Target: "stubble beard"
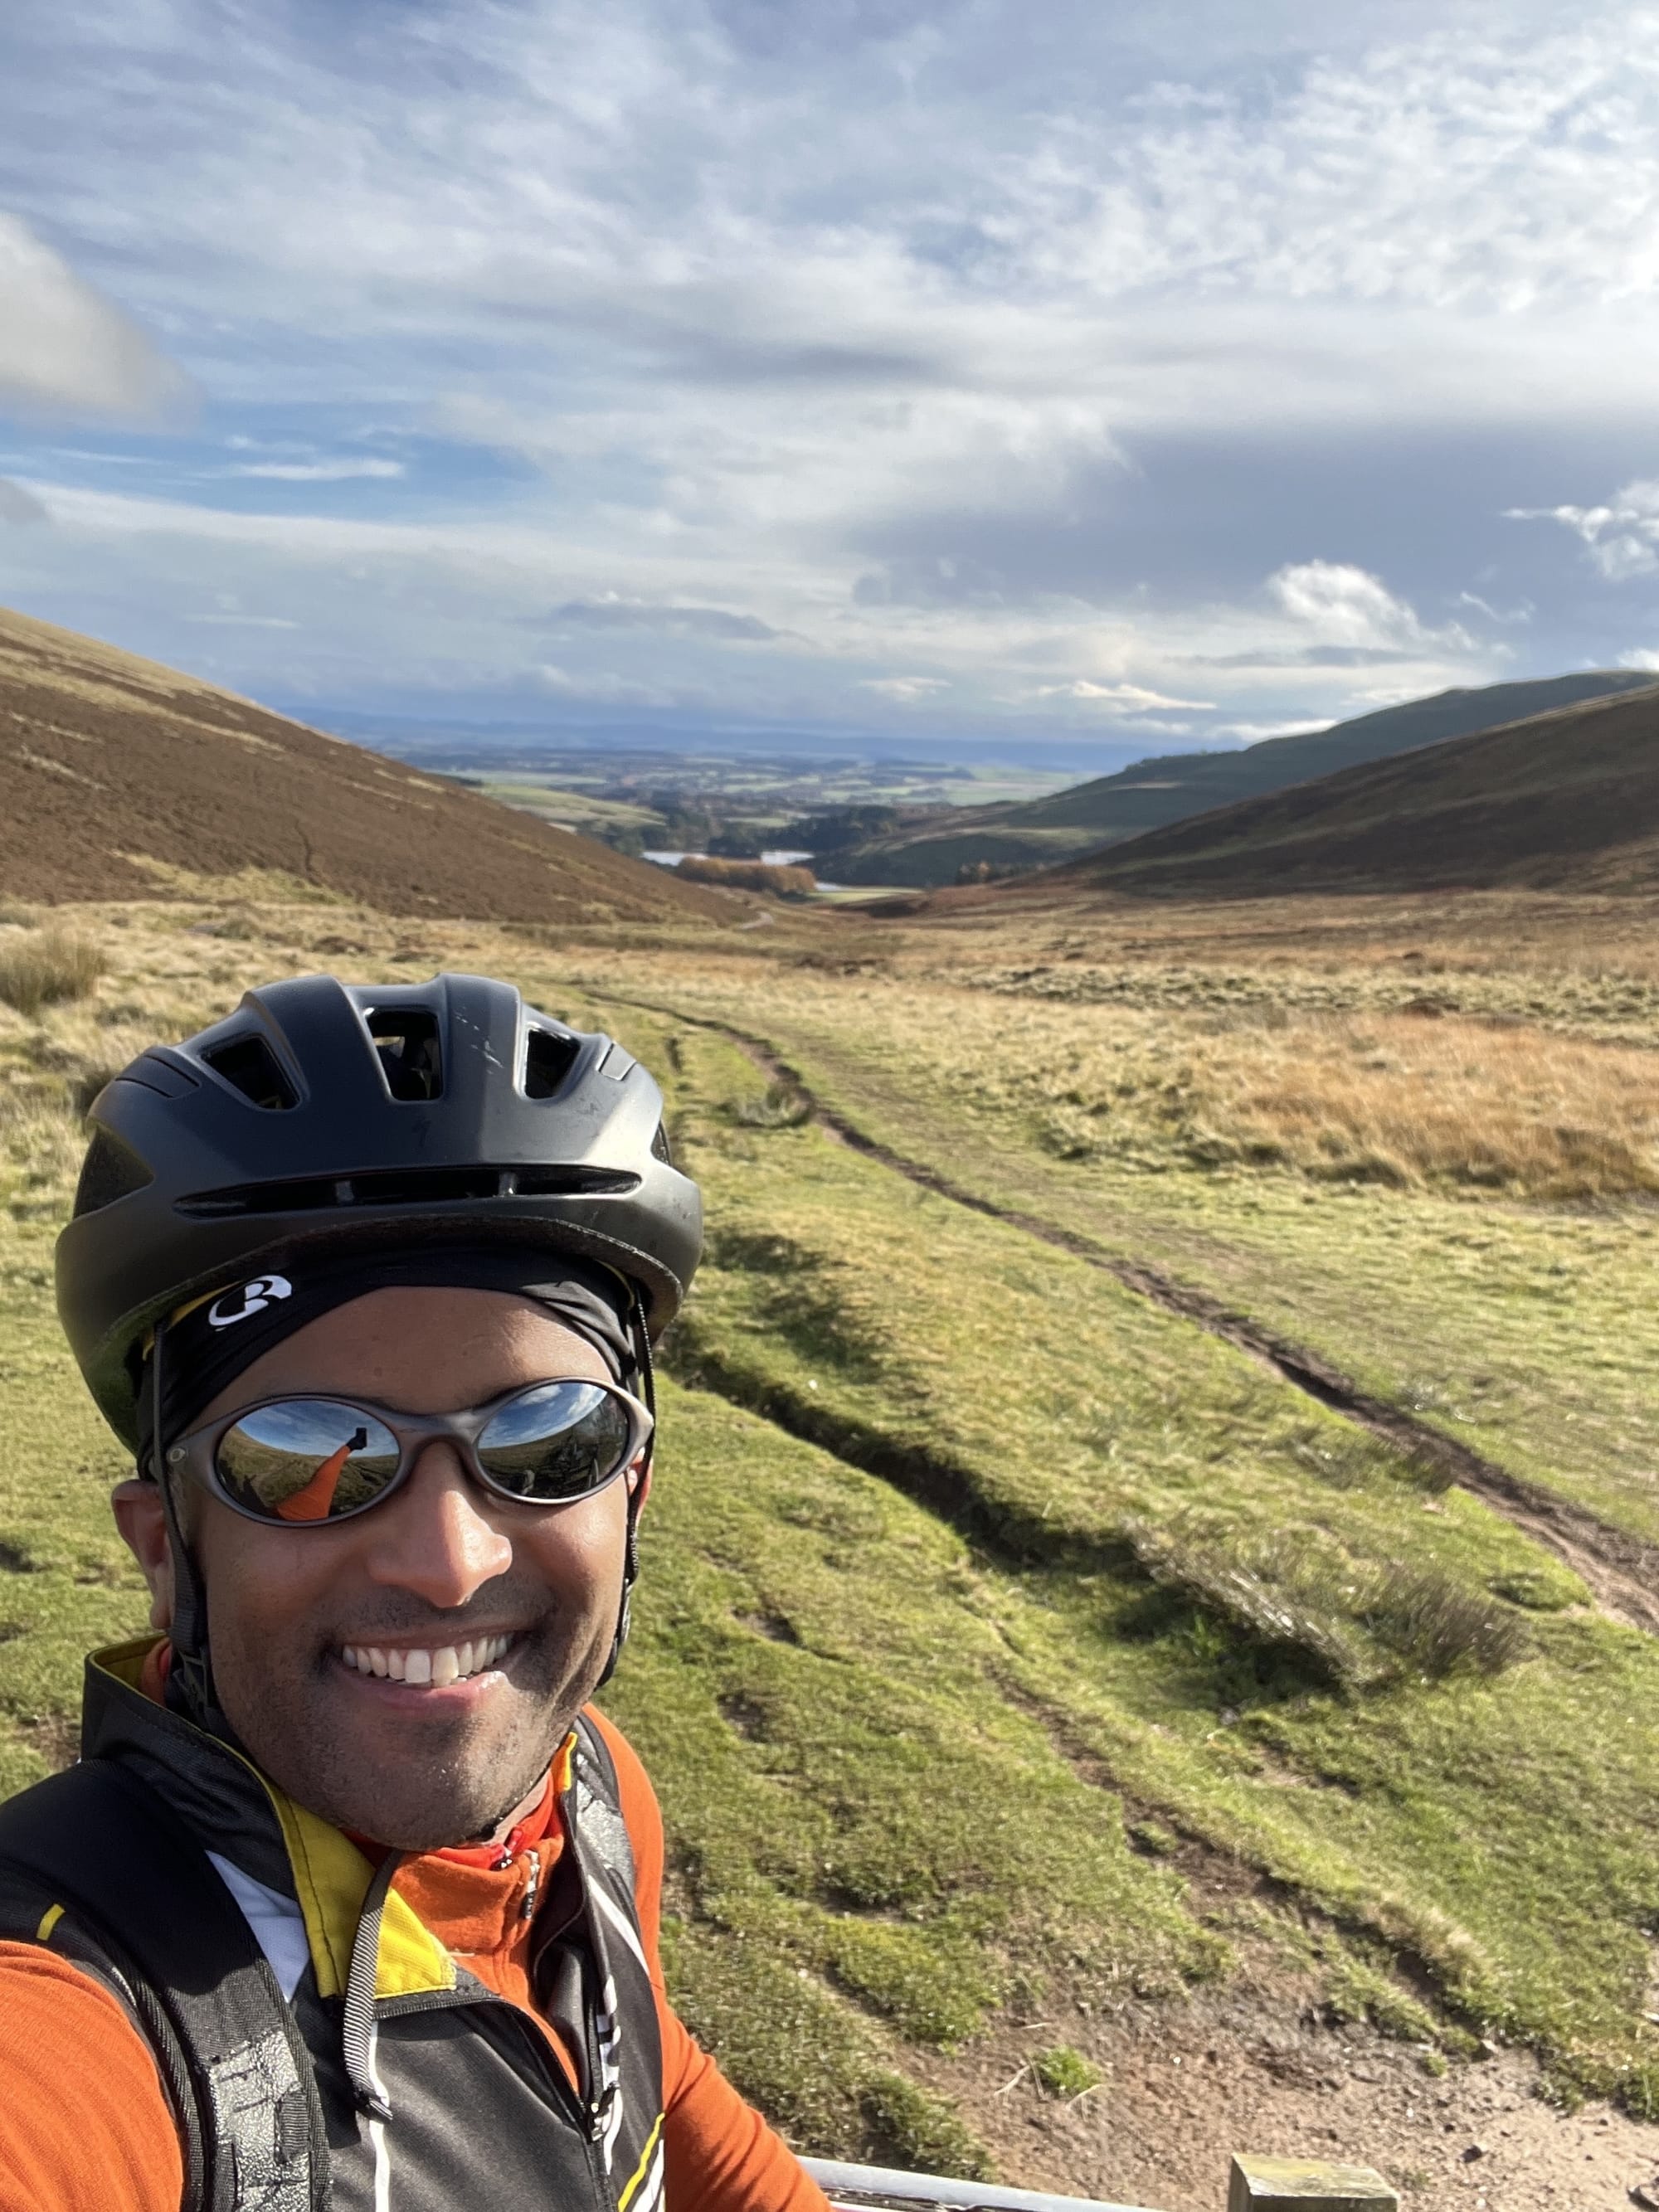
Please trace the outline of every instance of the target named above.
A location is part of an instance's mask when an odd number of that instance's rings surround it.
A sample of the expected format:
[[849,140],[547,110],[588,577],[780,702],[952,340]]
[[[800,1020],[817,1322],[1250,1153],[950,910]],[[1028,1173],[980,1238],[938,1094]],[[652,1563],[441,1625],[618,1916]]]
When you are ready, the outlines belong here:
[[387,1715],[382,1725],[352,1725],[343,1701],[361,1694],[339,1678],[338,1663],[326,1650],[287,1682],[273,1680],[267,1662],[250,1680],[230,1652],[215,1674],[225,1714],[261,1771],[299,1804],[337,1828],[404,1852],[421,1852],[486,1841],[535,1789],[598,1683],[609,1650],[609,1635],[596,1638],[574,1665],[551,1623],[512,1654],[511,1687],[491,1700],[506,1710],[475,1717]]

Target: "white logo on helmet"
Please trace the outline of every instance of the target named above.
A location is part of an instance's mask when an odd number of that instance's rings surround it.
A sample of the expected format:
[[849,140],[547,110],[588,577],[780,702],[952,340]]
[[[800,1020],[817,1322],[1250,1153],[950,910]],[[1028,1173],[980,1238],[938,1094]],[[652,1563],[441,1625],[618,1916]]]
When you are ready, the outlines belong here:
[[255,1277],[238,1289],[222,1294],[208,1310],[207,1319],[214,1329],[223,1329],[269,1308],[274,1300],[285,1299],[292,1295],[292,1285],[287,1279],[274,1274]]

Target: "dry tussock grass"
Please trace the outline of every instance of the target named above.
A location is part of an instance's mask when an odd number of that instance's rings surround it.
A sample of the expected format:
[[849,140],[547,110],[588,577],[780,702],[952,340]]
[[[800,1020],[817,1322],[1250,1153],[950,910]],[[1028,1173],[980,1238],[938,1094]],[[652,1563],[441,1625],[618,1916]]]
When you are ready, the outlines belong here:
[[927,965],[954,952],[964,965],[998,957],[1017,966],[1044,963],[1232,965],[1282,974],[1288,969],[1383,976],[1403,969],[1461,979],[1525,977],[1547,988],[1561,979],[1659,985],[1659,940],[1653,899],[1633,896],[1488,891],[1427,897],[1375,896],[1181,902],[1117,898],[1082,902],[1058,896],[1043,908],[1030,893],[931,909],[915,933]]
[[240,987],[220,945],[199,936],[178,910],[155,915],[135,906],[120,911],[80,909],[73,926],[60,919],[40,929],[0,938],[0,1194],[15,1218],[53,1218],[64,1209],[85,1152],[85,1112],[106,1079],[156,1039],[185,1035],[234,1003]]
[[[799,971],[790,979],[792,1019],[979,1115],[1011,1121],[1053,1155],[1074,1161],[1109,1160],[1148,1170],[1293,1171],[1322,1180],[1493,1192],[1540,1200],[1579,1200],[1659,1191],[1659,1053],[1641,1043],[1598,1042],[1538,1023],[1439,1013],[1432,994],[1420,993],[1422,1011],[1285,1003],[1264,974],[1259,995],[1223,1000],[1182,993],[1167,969],[1112,1004],[1078,1004],[866,974],[846,978]],[[742,1017],[757,1021],[752,981],[740,980]],[[706,966],[710,1004],[731,999]]]
[[89,939],[55,924],[19,935],[0,947],[0,1000],[25,1015],[33,1015],[47,1006],[84,998],[99,981],[107,964],[101,949]]
[[[1402,1670],[1432,1681],[1464,1673],[1495,1675],[1529,1656],[1534,1646],[1527,1624],[1515,1608],[1435,1565],[1356,1559],[1322,1531],[1290,1529],[1267,1535],[1237,1528],[1204,1528],[1189,1518],[1159,1527],[1130,1517],[1121,1527],[1140,1567],[1155,1583],[1191,1601],[1222,1635],[1267,1651],[1292,1656],[1316,1678],[1347,1690],[1377,1689],[1396,1680]],[[1216,1651],[1213,1632],[1197,1638],[1200,1649]]]
[[1450,1183],[1500,1188],[1544,1198],[1574,1198],[1659,1189],[1659,1056],[1638,1048],[1595,1046],[1540,1030],[1401,1015],[1361,1021],[1310,1022],[1194,1047],[1189,1150],[1198,1158],[1283,1160],[1314,1175],[1408,1185]]
[[1035,1069],[1030,1088],[1051,1093],[1042,1110],[1043,1141],[1063,1156],[1080,1158],[1154,1146],[1202,1167],[1286,1167],[1322,1178],[1407,1187],[1486,1188],[1540,1199],[1578,1199],[1659,1190],[1659,1055],[1638,1048],[1601,1047],[1540,1030],[1401,1014],[1240,1021],[1206,1034],[1199,1024],[1148,1034],[1079,1055],[1064,1080]]

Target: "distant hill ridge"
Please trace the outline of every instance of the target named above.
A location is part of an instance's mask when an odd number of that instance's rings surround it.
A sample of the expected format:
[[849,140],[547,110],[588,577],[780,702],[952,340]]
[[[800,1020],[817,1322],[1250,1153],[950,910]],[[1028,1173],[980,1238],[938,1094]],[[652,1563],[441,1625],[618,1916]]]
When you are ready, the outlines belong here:
[[899,832],[821,857],[820,873],[843,882],[935,885],[956,882],[963,868],[984,862],[996,867],[1051,865],[1240,799],[1330,775],[1340,769],[1591,700],[1653,686],[1653,674],[1618,669],[1449,691],[1366,714],[1319,731],[1267,739],[1238,750],[1150,757],[1118,773],[1021,804],[959,810],[950,819]]
[[1042,884],[1047,895],[1100,889],[1175,898],[1497,888],[1638,893],[1659,890],[1659,686],[1650,682],[1641,691],[1589,700],[1249,799],[1172,824],[1000,889],[1005,896]]
[[167,867],[219,877],[252,868],[282,872],[393,912],[519,922],[730,923],[733,896],[687,883],[459,787],[278,715],[204,682],[67,630],[0,609],[0,891],[39,902],[164,896]]

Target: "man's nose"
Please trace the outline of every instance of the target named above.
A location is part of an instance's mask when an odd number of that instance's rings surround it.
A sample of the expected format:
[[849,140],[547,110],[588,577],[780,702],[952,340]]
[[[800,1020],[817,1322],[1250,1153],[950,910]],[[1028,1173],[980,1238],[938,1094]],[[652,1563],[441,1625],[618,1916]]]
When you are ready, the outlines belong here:
[[512,1542],[480,1511],[480,1500],[452,1445],[437,1441],[424,1449],[399,1493],[370,1517],[374,1540],[366,1563],[371,1577],[384,1585],[409,1590],[437,1608],[453,1609],[465,1605],[485,1583],[507,1571],[513,1559]]

